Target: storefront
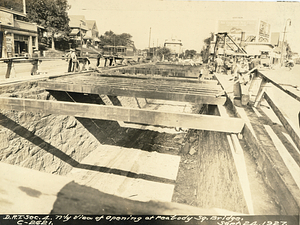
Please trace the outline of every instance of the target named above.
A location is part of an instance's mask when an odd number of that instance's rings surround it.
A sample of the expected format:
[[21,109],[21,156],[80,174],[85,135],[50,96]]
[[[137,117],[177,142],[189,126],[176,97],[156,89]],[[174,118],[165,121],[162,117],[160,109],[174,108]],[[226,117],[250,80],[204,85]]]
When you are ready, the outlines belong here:
[[23,18],[27,15],[16,11],[5,9],[7,8],[0,7],[0,56],[2,58],[23,56],[32,55],[33,48],[38,48],[38,41],[37,34],[38,36],[37,28],[37,24],[31,23],[16,19],[17,18]]

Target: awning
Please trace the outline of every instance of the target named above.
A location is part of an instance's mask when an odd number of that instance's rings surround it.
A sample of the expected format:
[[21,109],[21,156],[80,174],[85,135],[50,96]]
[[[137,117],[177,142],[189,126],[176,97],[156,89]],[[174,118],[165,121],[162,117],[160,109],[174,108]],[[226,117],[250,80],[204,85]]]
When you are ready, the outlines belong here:
[[89,36],[84,36],[83,39],[91,39],[92,41],[93,37]]
[[73,29],[69,35],[72,36],[77,36],[79,32],[79,29]]
[[91,39],[92,40],[93,39],[91,30],[89,30],[89,32],[88,30],[83,38],[84,39]]

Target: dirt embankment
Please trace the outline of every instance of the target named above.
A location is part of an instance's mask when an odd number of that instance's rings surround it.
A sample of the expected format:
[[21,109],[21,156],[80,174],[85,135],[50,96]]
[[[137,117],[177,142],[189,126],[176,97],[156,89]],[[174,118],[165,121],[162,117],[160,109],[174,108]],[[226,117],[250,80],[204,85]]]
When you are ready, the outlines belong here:
[[[2,110],[0,111],[1,121],[0,132],[1,146],[0,161],[8,163],[18,165],[54,174],[65,175],[92,151],[102,144],[115,145],[131,148],[135,148],[147,151],[156,151],[165,153],[178,154],[182,143],[183,133],[175,134],[161,133],[154,131],[136,129],[125,127],[121,127],[117,121],[111,121],[81,118],[76,118],[68,116]],[[114,103],[137,108],[144,105],[146,101],[142,99],[126,98],[116,98],[104,96],[92,95],[74,94],[62,92],[46,92],[38,88],[37,84],[33,82],[15,86],[2,87],[0,91],[1,96],[37,99],[43,99],[72,101],[101,104],[110,104]]]
[[[10,111],[1,110],[0,115],[1,119],[0,134],[1,142],[4,143],[1,147],[0,160],[7,163],[18,165],[50,173],[64,175],[92,150],[99,144],[93,136],[86,132],[86,130],[74,117],[53,115],[41,113],[37,113]],[[39,89],[36,83],[27,83],[22,85],[3,88],[1,96],[16,97],[36,99],[52,99],[49,93]]]

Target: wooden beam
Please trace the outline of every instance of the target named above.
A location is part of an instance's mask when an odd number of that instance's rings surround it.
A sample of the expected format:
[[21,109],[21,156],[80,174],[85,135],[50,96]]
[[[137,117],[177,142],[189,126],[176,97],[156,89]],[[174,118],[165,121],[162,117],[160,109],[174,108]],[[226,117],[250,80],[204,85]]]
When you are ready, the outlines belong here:
[[276,102],[275,98],[272,98],[268,92],[265,92],[264,94],[264,98],[268,103],[280,121],[292,139],[296,145],[299,150],[300,148],[300,134],[299,130],[289,119],[285,114],[283,110],[280,109],[276,103]]
[[212,84],[189,83],[175,82],[166,81],[146,80],[134,79],[120,78],[114,79],[116,78],[107,78],[91,76],[74,76],[70,77],[59,78],[53,81],[49,80],[46,82],[51,83],[56,83],[65,85],[68,84],[90,85],[103,86],[118,87],[124,89],[124,88],[150,90],[163,91],[167,92],[172,91],[183,92],[196,93],[200,92],[211,93],[218,93],[223,91],[220,85]]
[[104,77],[127,78],[145,79],[150,80],[161,80],[172,81],[176,81],[192,83],[198,83],[213,84],[215,85],[219,82],[215,80],[203,80],[199,82],[198,79],[198,77],[171,77],[155,76],[143,75],[121,74],[99,74],[98,76]]
[[268,81],[269,82],[270,82],[275,86],[286,93],[290,96],[299,101],[300,101],[300,96],[299,96],[288,90],[282,87],[282,86],[271,79],[263,74],[262,73],[261,71],[258,71],[257,74]]
[[[232,135],[226,134],[227,138],[231,151],[237,171],[240,183],[246,203],[248,211],[248,213],[252,215],[254,214],[254,210],[251,192],[249,179],[248,178],[247,167],[244,155],[243,149],[236,134],[230,134]],[[229,115],[228,115],[224,106],[218,106],[218,110],[221,116],[228,117],[229,119]]]
[[118,96],[124,96],[141,98],[160,99],[166,100],[187,102],[191,102],[199,104],[204,104],[223,105],[226,100],[226,96],[217,96],[213,94],[202,92],[204,93],[182,93],[162,91],[150,90],[145,89],[141,90],[128,87],[125,88],[121,86],[119,87],[114,87],[107,85],[93,85],[71,84],[61,83],[39,82],[39,86],[48,90],[65,91],[70,92],[74,92],[90,94],[100,94]]
[[217,116],[193,114],[175,113],[164,112],[141,109],[135,109],[116,106],[99,105],[82,103],[75,103],[45,100],[38,100],[4,97],[0,97],[0,108],[8,110],[25,111],[55,114],[98,119],[120,121],[136,123],[158,125],[170,127],[180,127],[193,129],[217,131],[221,132],[240,133],[245,123],[241,119],[235,118],[224,118]]
[[91,74],[76,74],[76,76],[72,76],[67,77],[48,80],[48,82],[54,82],[74,84],[82,84],[101,85],[120,86],[120,85],[124,86],[128,85],[137,87],[144,86],[143,88],[149,89],[154,87],[156,89],[162,88],[167,89],[182,88],[188,90],[194,91],[200,90],[204,90],[207,92],[211,92],[222,91],[221,85],[218,85],[218,81],[206,82],[183,82],[179,80],[151,79],[153,78],[148,77],[148,79],[141,79],[138,77],[111,77],[99,76]]
[[291,155],[284,145],[280,139],[269,125],[264,125],[265,128],[267,132],[275,146],[279,153],[286,167],[290,173],[299,189],[300,189],[300,170],[299,166],[295,160]]

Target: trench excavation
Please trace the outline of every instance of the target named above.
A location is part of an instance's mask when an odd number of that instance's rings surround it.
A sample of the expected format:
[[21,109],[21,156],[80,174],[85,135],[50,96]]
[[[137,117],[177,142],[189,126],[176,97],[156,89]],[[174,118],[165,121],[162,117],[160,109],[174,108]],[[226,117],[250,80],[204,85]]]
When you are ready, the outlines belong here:
[[[89,110],[89,105],[126,108],[167,113],[182,113],[197,116],[208,116],[203,118],[213,123],[221,114],[218,104],[226,106],[227,120],[236,118],[235,112],[221,99],[212,99],[220,90],[213,90],[208,86],[213,82],[217,83],[209,74],[201,83],[202,90],[197,90],[199,82],[168,83],[165,79],[158,77],[147,80],[141,73],[139,79],[132,79],[128,73],[119,69],[113,73],[65,76],[15,85],[2,86],[0,92],[4,102],[17,99],[37,100],[34,102],[10,102],[16,105],[20,104],[19,109],[9,104],[6,109],[1,108],[0,130],[1,146],[0,162],[28,168],[74,181],[82,186],[78,187],[70,183],[62,188],[59,193],[78,193],[78,199],[85,199],[84,192],[98,193],[100,197],[103,193],[108,205],[97,202],[99,208],[103,207],[106,214],[143,212],[156,213],[152,201],[179,203],[180,205],[176,212],[184,214],[189,211],[185,207],[195,207],[204,211],[190,211],[204,214],[233,212],[245,214],[267,214],[272,215],[285,214],[279,201],[270,190],[270,185],[266,184],[263,173],[258,167],[253,149],[242,136],[238,141],[244,154],[248,186],[241,179],[232,146],[236,147],[234,132],[214,131],[207,125],[202,129],[194,129],[182,126],[173,126],[135,122],[134,116],[125,121],[113,119],[101,119],[103,115],[93,111],[86,116],[84,109]],[[51,213],[78,213],[84,209],[68,197],[55,198]],[[133,204],[133,209],[142,202],[149,204],[136,211],[124,208],[124,204]],[[111,86],[101,94],[96,92],[101,90],[94,87],[87,89],[92,80],[93,85]],[[185,97],[168,94],[155,95],[151,98],[146,98],[152,92],[181,93]],[[56,102],[64,102],[56,113],[47,113],[51,106],[55,107]],[[93,207],[88,207],[84,213],[97,213]],[[186,97],[199,92],[203,98]],[[125,118],[122,111],[112,111],[121,118]],[[82,113],[74,115],[72,111],[77,110]],[[105,114],[105,108],[99,107],[98,109]],[[32,111],[21,111],[27,107]],[[150,72],[144,72],[145,76],[149,76]],[[62,112],[71,114],[58,115]],[[174,79],[180,76],[175,73]],[[119,204],[112,203],[112,199]],[[145,89],[150,92],[145,94]],[[130,78],[124,78],[124,74]],[[218,127],[217,123],[212,127]],[[34,207],[29,210],[35,211]]]

